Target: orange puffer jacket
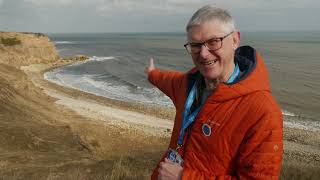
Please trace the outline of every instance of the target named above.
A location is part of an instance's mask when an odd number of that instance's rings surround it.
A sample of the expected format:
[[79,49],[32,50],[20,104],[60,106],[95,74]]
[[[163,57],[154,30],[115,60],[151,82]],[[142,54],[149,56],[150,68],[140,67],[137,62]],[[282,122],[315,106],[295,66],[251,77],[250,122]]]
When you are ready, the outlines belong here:
[[[215,179],[278,179],[280,172],[283,149],[283,126],[281,110],[274,99],[271,94],[267,70],[263,62],[262,58],[256,50],[248,46],[238,48],[235,60],[238,64],[242,74],[235,83],[229,84],[221,83],[216,89],[208,98],[196,118],[189,133],[185,132],[183,147],[178,151],[184,160],[182,179],[194,180]],[[187,73],[171,72],[167,72],[156,69],[150,72],[148,78],[150,82],[171,98],[176,109],[176,114],[174,126],[169,147],[175,149],[177,146],[178,137],[182,121],[182,116],[186,99],[190,86],[193,82],[198,71],[195,68]],[[205,136],[202,131],[202,125],[206,123],[210,125],[212,132],[210,136]],[[159,164],[166,156],[166,152],[153,172],[151,179],[157,179]]]

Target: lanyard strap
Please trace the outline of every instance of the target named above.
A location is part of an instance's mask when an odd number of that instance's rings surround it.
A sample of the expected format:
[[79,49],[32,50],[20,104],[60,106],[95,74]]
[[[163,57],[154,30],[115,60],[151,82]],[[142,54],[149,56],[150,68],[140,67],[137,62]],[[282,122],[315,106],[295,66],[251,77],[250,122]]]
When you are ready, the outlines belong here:
[[[182,147],[184,135],[185,129],[187,129],[189,125],[190,126],[199,112],[202,106],[201,106],[197,108],[192,112],[191,113],[191,108],[193,103],[195,99],[197,88],[198,81],[195,81],[191,90],[186,100],[185,108],[183,113],[183,117],[182,126],[181,126],[179,135],[178,140],[178,146]],[[236,63],[233,73],[227,82],[227,83],[231,83],[239,76],[240,72],[240,70],[238,64]]]
[[185,129],[187,129],[190,124],[192,123],[199,112],[201,107],[199,107],[191,113],[191,107],[195,99],[197,86],[198,82],[197,84],[198,81],[196,81],[193,86],[187,98],[185,106],[185,109],[183,113],[183,117],[182,126],[181,125],[178,141],[178,145],[181,146],[182,146],[183,142],[183,140]]
[[238,63],[236,63],[235,66],[234,70],[232,74],[227,82],[228,83],[233,83],[237,77],[238,77],[240,73],[240,69],[239,68]]

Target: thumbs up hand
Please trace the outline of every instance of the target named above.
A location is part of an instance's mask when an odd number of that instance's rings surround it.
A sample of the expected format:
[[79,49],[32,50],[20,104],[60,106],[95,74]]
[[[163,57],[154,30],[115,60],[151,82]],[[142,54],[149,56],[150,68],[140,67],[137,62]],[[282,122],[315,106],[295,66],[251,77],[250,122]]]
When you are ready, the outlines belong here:
[[155,69],[154,61],[153,58],[150,58],[148,66],[145,67],[145,73],[148,77],[149,72],[150,72]]

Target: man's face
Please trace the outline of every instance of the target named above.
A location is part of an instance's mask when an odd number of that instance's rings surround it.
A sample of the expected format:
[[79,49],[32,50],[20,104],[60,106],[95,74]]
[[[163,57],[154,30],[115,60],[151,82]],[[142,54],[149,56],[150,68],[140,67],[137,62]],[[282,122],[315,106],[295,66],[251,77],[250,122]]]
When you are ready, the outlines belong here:
[[[234,32],[222,40],[222,46],[220,49],[213,51],[208,50],[208,48],[204,46],[201,47],[201,51],[197,54],[191,54],[194,63],[196,67],[204,77],[208,80],[219,80],[223,82],[226,82],[232,73],[234,66],[234,56],[235,50],[239,45],[240,38],[238,32]],[[226,32],[221,24],[217,21],[209,21],[198,26],[192,27],[188,32],[188,41],[196,43],[203,42],[213,38],[219,38],[224,36],[230,33],[232,31]]]

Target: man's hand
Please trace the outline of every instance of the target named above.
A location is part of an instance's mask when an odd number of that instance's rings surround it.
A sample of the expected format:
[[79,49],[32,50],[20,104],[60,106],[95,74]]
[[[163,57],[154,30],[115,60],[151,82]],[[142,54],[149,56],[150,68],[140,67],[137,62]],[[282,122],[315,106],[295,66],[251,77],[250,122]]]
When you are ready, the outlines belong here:
[[158,180],[180,180],[182,176],[183,167],[178,164],[171,161],[166,158],[165,157],[165,161],[160,163],[160,165],[158,171],[159,175],[158,176]]
[[145,67],[145,73],[148,77],[149,72],[150,72],[155,69],[155,64],[154,66],[153,58],[150,58],[149,63],[149,65]]

